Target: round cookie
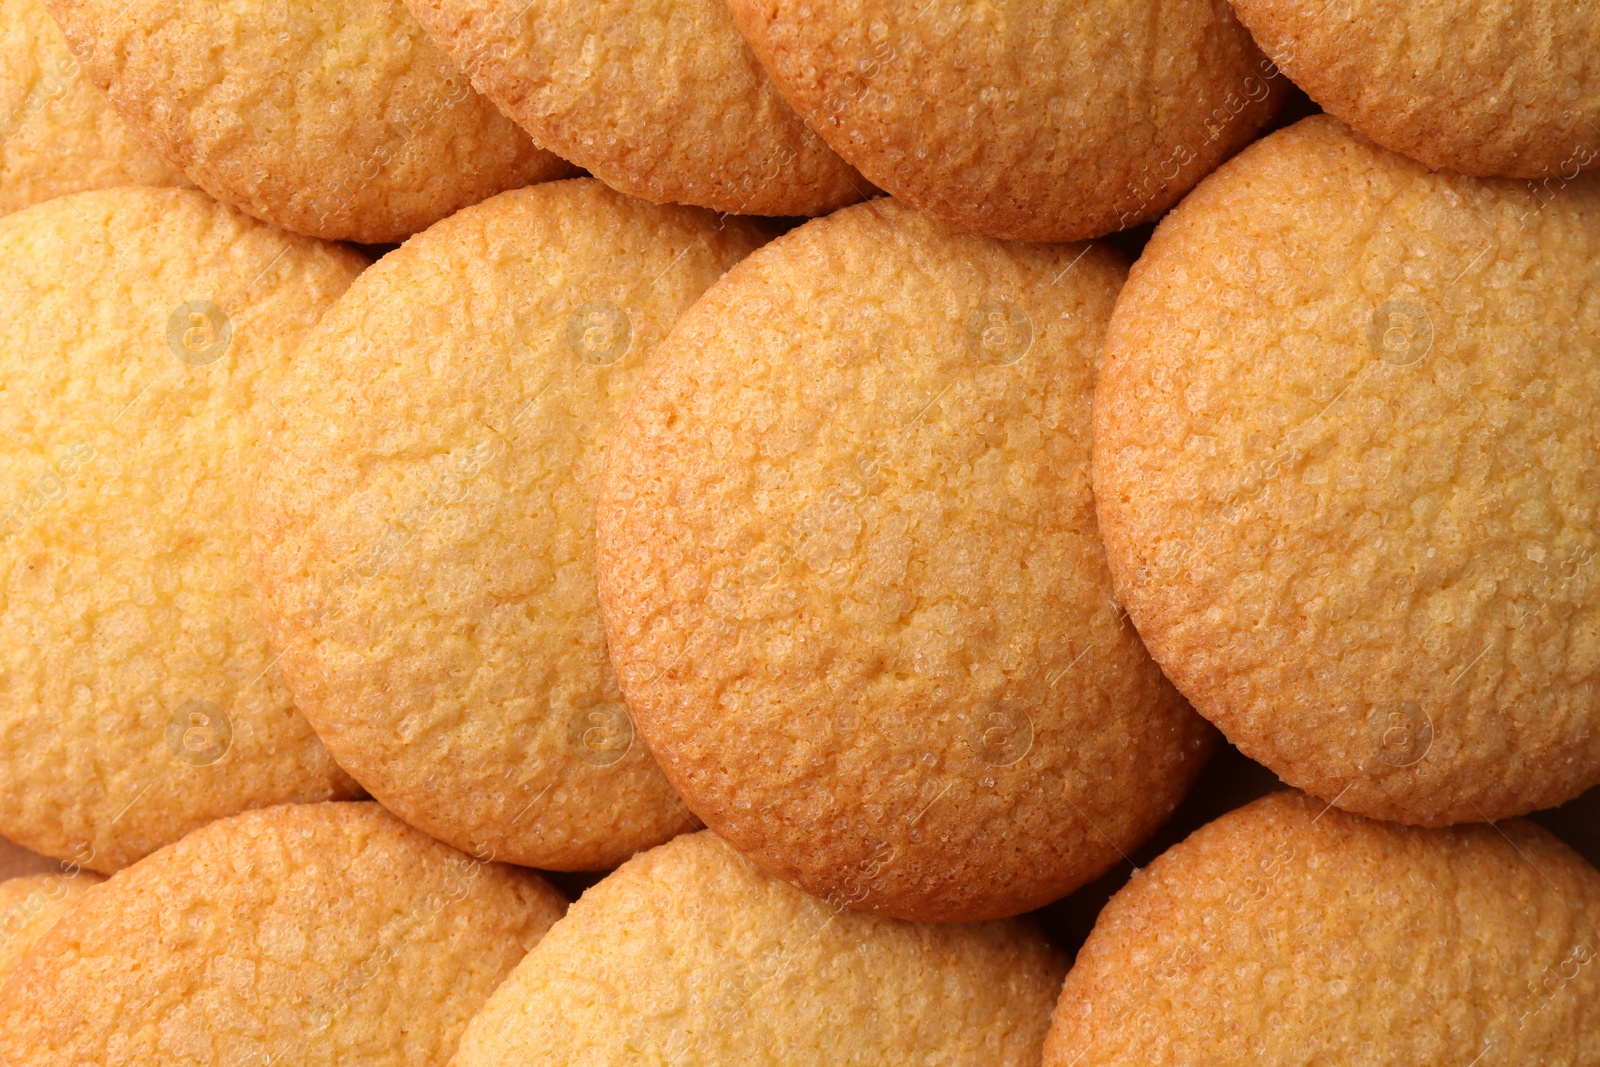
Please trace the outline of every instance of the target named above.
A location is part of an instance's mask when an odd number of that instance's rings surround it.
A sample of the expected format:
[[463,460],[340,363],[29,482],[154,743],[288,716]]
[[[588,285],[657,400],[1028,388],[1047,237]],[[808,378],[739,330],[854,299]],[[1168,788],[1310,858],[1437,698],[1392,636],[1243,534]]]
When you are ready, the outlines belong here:
[[1233,0],[1240,18],[1284,72],[1329,112],[1384,146],[1438,168],[1480,176],[1508,176],[1565,183],[1600,159],[1600,8],[1584,3],[1549,4],[1526,0],[1492,5],[1459,0],[1335,0],[1310,4],[1296,0]]
[[352,796],[357,792],[314,735],[275,670],[247,574],[247,495],[265,382],[283,371],[291,352],[367,262],[353,251],[280,232],[193,191],[126,187],[59,198],[0,219],[0,315],[8,334],[0,359],[0,650],[0,833],[38,852],[110,873],[207,822],[252,806]]
[[585,894],[501,986],[466,1030],[452,1067],[582,1062],[597,1067],[641,1063],[691,1063],[713,1067],[763,1063],[792,1065],[970,1063],[1035,1066],[1067,961],[1027,919],[941,927],[840,912],[763,873],[710,832],[684,836],[633,859]]
[[768,870],[839,904],[915,920],[983,919],[1028,911],[1096,877],[1162,822],[1201,768],[1213,735],[1160,675],[1115,601],[1095,526],[1088,474],[1090,387],[1106,324],[1126,267],[1101,246],[1020,246],[954,233],[893,201],[880,199],[804,225],[750,257],[688,311],[652,359],[617,428],[596,519],[600,597],[612,656],[638,727],[684,800],[709,826]]
[[517,126],[476,93],[406,10],[401,0],[289,0],[271,13],[249,0],[45,0],[85,70],[140,139],[182,169],[189,179],[225,203],[300,234],[367,243],[397,242],[459,209],[503,190],[572,173],[570,165],[535,146]]
[[397,815],[449,844],[511,862],[557,870],[605,869],[694,825],[634,730],[606,652],[593,578],[593,501],[612,421],[648,354],[683,310],[727,269],[765,240],[765,230],[749,221],[631,199],[587,178],[509,191],[436,225],[377,263],[348,291],[303,347],[280,391],[254,510],[255,572],[265,620],[296,699],[341,765]]
[[1296,793],[1276,793],[1209,823],[1140,871],[1107,903],[1065,982],[1044,1050],[1044,1067],[1247,1063],[1267,1065],[1536,1063],[1564,1067],[1600,1063],[1600,873],[1546,831],[1527,821],[1448,829],[1417,829],[1365,820]]
[[470,1017],[565,910],[563,897],[534,873],[480,861],[430,839],[369,802],[279,806],[215,822],[130,868],[92,893],[41,939],[0,993],[0,1060],[13,1066],[115,1062],[130,1067],[291,1063],[322,1067],[358,1062],[376,1067],[434,1067],[448,1061]]
[[1011,240],[1068,241],[1103,235],[1159,216],[1210,170],[1251,140],[1277,111],[1284,85],[1237,21],[1227,0],[1001,0],[976,6],[956,0],[837,0],[726,0],[735,20],[784,97],[831,146],[873,183],[955,229]]
[[1583,178],[1547,198],[1517,183],[1434,173],[1319,115],[1262,140],[1205,182],[1156,231],[1119,299],[1096,392],[1094,490],[1117,593],[1165,673],[1232,742],[1291,784],[1365,815],[1425,825],[1496,819],[1563,802],[1600,781],[1600,445],[1593,432],[1599,412],[1600,181]]
[[86,190],[130,184],[180,186],[189,184],[177,170],[138,143],[116,115],[106,98],[89,82],[41,0],[0,0],[0,215],[55,197]]
[[872,188],[792,111],[755,59],[720,0],[662,0],[624,5],[578,0],[406,0],[413,14],[485,95],[532,134],[536,142],[573,161],[618,190],[659,203],[676,202],[745,215],[821,215],[870,193]]
[[61,917],[72,904],[91,888],[105,880],[99,875],[73,868],[69,871],[35,874],[0,881],[0,988],[4,984],[29,950]]

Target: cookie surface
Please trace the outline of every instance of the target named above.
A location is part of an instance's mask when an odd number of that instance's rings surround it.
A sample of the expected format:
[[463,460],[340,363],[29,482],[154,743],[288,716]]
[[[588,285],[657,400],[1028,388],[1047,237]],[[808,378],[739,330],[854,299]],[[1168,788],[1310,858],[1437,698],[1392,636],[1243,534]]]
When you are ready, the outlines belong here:
[[1250,141],[1277,109],[1283,85],[1223,0],[1091,0],[1007,0],[981,5],[942,0],[905,4],[884,0],[854,0],[819,5],[806,0],[727,0],[736,22],[785,98],[826,141],[870,181],[953,228],[1011,240],[1068,241],[1103,235],[1159,216],[1216,165]]
[[1088,467],[1090,385],[1105,326],[1125,268],[1115,254],[1096,246],[1022,247],[954,233],[892,201],[880,199],[807,224],[752,255],[688,311],[653,358],[617,428],[596,518],[600,591],[611,652],[637,725],[686,803],[709,825],[767,869],[837,903],[912,919],[984,919],[1029,910],[1096,876],[1161,822],[1198,772],[1212,735],[1159,674],[1114,601],[1094,522]]
[[593,500],[612,422],[648,354],[686,306],[767,235],[751,222],[627,198],[590,178],[510,191],[439,224],[383,258],[348,291],[302,349],[280,393],[254,510],[255,571],[267,624],[297,700],[341,764],[400,817],[459,848],[545,869],[605,869],[694,825],[634,730],[606,654],[593,577]]
[[1600,782],[1600,478],[1600,365],[1594,357],[1600,332],[1600,182],[1585,177],[1548,200],[1515,183],[1433,173],[1320,115],[1266,138],[1201,186],[1157,230],[1120,297],[1096,393],[1095,496],[1118,594],[1168,677],[1240,748],[1293,785],[1366,815],[1428,825],[1495,819],[1557,804]]
[[0,881],[0,988],[4,985],[28,951],[61,917],[70,906],[92,887],[104,881],[102,876],[73,868],[70,872],[39,873]]
[[872,188],[793,112],[754,58],[720,0],[656,0],[623,5],[582,0],[406,0],[415,16],[489,98],[531,133],[537,143],[578,164],[614,188],[652,201],[690,204],[733,213],[763,215],[818,215],[863,198]]
[[915,924],[847,912],[841,913],[760,871],[709,831],[680,838],[633,859],[585,894],[495,993],[463,1037],[453,1067],[547,1063],[617,1064],[652,1063],[815,1065],[857,1062],[896,1064],[950,1063],[1035,1065],[1066,962],[1029,920],[955,926]]
[[503,190],[572,173],[569,164],[535,147],[519,128],[476,92],[397,0],[290,0],[270,13],[249,0],[46,0],[76,56],[137,135],[213,196],[265,221],[311,236],[369,243],[397,242],[459,209]]
[[1280,68],[1329,112],[1382,145],[1432,166],[1474,175],[1547,179],[1563,185],[1600,159],[1600,9],[1590,4],[1549,4],[1531,0],[1486,5],[1460,0],[1333,0],[1315,5],[1293,0],[1235,0],[1238,15]]
[[96,890],[40,940],[0,994],[0,1059],[15,1066],[65,1063],[180,1064],[293,1063],[321,1067],[358,1061],[383,1067],[430,1067],[447,1062],[470,1016],[563,912],[565,899],[536,874],[468,857],[406,826],[372,802],[290,805],[251,812],[211,824],[127,870]]
[[1368,821],[1297,793],[1276,793],[1209,823],[1138,873],[1105,907],[1065,982],[1044,1053],[1046,1067],[1255,1063],[1269,1067],[1358,1063],[1532,1063],[1576,1067],[1600,1060],[1600,873],[1546,831],[1529,822],[1429,830]]
[[0,0],[0,215],[70,193],[130,184],[176,186],[189,184],[176,169],[137,142],[104,97],[86,77],[41,0]]
[[254,806],[352,795],[357,787],[336,766],[299,712],[274,667],[246,571],[247,501],[264,380],[282,372],[292,350],[366,263],[350,250],[279,232],[193,191],[125,187],[64,197],[0,218],[0,313],[10,338],[0,353],[0,622],[0,833],[36,851],[101,871],[114,871],[210,820]]

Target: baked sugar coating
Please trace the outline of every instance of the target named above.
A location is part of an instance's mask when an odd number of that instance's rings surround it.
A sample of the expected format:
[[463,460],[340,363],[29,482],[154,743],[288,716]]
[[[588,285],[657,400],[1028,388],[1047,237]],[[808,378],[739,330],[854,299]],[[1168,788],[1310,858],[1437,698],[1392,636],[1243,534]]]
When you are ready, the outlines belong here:
[[469,1026],[451,1067],[581,1062],[587,1064],[692,1063],[714,1067],[751,1064],[816,1065],[847,1063],[1036,1065],[1066,961],[1029,920],[1009,920],[967,925],[913,924],[834,909],[759,870],[709,831],[678,838],[632,860],[586,893],[497,991]]
[[1600,8],[1584,3],[1546,3],[1535,0],[1488,4],[1457,0],[1339,0],[1307,4],[1296,0],[1236,0],[1238,15],[1282,70],[1329,112],[1384,146],[1435,167],[1473,175],[1517,177],[1564,184],[1600,159]]
[[39,942],[0,993],[0,1057],[9,1065],[116,1062],[128,1066],[287,1063],[326,1067],[357,1062],[384,1067],[433,1067],[448,1061],[469,1018],[565,909],[562,896],[534,873],[477,860],[408,828],[373,802],[279,806],[217,821],[119,874],[82,901]]
[[125,187],[56,199],[0,219],[0,315],[8,336],[0,354],[0,593],[0,833],[38,853],[111,872],[212,820],[251,807],[356,794],[297,710],[272,660],[248,578],[246,496],[267,380],[282,372],[292,351],[367,262],[350,250],[283,233],[190,190]]
[[1600,516],[1599,363],[1600,183],[1585,177],[1545,199],[1520,184],[1433,173],[1320,115],[1266,138],[1209,179],[1159,227],[1119,299],[1096,392],[1094,466],[1097,507],[1118,594],[1165,673],[1231,741],[1291,784],[1361,814],[1424,825],[1491,820],[1558,804],[1600,781]]
[[1101,246],[1020,246],[954,233],[893,201],[879,199],[804,225],[751,256],[691,307],[652,359],[616,431],[596,519],[600,596],[611,652],[638,727],[684,800],[708,825],[766,869],[836,903],[914,920],[974,920],[1028,911],[1096,877],[1151,832],[1184,794],[1207,754],[1212,735],[1158,672],[1115,602],[1095,526],[1087,465],[1092,374],[1124,265]]
[[1105,907],[1065,982],[1043,1055],[1046,1067],[1250,1063],[1273,1067],[1361,1063],[1468,1065],[1498,1063],[1575,1067],[1600,1062],[1600,873],[1544,829],[1518,819],[1496,826],[1419,829],[1366,820],[1298,793],[1276,793],[1209,823],[1140,871]]
[[69,193],[128,184],[174,186],[189,184],[176,169],[137,142],[102,95],[86,77],[41,0],[0,0],[0,215]]
[[57,872],[33,874],[0,881],[0,988],[4,984],[29,950],[61,917],[71,905],[92,887],[104,881],[101,875],[77,869],[70,869]]
[[531,133],[535,141],[579,165],[618,190],[656,202],[676,202],[743,214],[792,216],[825,214],[874,190],[794,113],[762,70],[720,0],[654,0],[623,5],[584,0],[406,0],[414,15],[482,92]]
[[75,55],[137,136],[217,199],[296,233],[372,244],[398,241],[463,207],[504,190],[573,173],[569,164],[537,148],[518,127],[471,87],[398,0],[290,0],[270,9],[252,0],[46,0]]
[[831,146],[874,184],[955,229],[1011,240],[1070,241],[1103,235],[1160,216],[1207,172],[1254,138],[1277,110],[1284,85],[1223,0],[1008,0],[976,5],[956,0],[828,0],[726,0],[738,26],[786,99]]
[[510,191],[451,217],[386,256],[351,287],[302,348],[275,399],[273,429],[254,508],[255,572],[268,628],[295,697],[342,766],[400,817],[456,847],[525,865],[564,870],[606,869],[695,825],[632,726],[606,652],[593,578],[593,499],[613,420],[646,358],[684,308],[768,235],[764,227],[693,208],[656,205],[622,195],[589,178]]

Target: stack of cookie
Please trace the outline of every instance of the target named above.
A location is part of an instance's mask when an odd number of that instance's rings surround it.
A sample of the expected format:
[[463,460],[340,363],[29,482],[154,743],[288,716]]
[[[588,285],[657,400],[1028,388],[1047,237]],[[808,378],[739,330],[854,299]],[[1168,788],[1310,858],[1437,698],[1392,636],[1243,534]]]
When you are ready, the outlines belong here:
[[914,0],[282,0],[0,0],[0,833],[16,845],[0,864],[0,1063],[22,1065],[1006,1064],[1599,1064],[1600,653],[1600,178],[1600,10],[1457,0]]

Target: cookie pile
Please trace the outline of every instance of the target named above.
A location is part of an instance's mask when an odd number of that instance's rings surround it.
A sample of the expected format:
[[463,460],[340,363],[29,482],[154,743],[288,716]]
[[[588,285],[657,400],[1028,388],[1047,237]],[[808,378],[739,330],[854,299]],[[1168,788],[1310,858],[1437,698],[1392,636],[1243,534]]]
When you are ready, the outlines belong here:
[[281,0],[0,0],[0,835],[0,1062],[12,1066],[962,1063],[968,1065],[1600,1064],[1600,634],[1600,169],[1600,10],[1457,0],[914,0]]

